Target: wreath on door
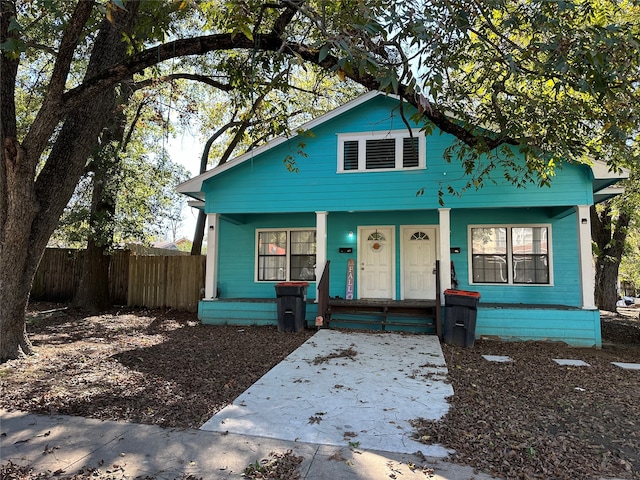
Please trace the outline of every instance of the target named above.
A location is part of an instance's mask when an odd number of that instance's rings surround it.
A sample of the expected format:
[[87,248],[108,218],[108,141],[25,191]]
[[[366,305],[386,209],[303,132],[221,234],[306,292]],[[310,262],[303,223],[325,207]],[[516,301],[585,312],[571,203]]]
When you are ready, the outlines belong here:
[[384,235],[376,231],[368,236],[367,240],[369,244],[369,247],[373,252],[378,253],[382,251],[384,247],[386,239],[385,239]]

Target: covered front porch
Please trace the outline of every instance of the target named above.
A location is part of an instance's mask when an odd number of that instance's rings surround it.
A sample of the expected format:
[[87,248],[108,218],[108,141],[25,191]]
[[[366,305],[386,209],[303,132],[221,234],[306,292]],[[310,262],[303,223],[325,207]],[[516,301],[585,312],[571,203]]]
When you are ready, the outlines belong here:
[[[542,207],[527,209],[442,209],[410,212],[295,212],[278,214],[233,216],[209,213],[207,269],[205,294],[199,306],[199,317],[205,324],[276,325],[278,321],[277,304],[274,286],[280,281],[298,280],[290,270],[285,277],[266,280],[259,271],[261,232],[276,230],[313,232],[315,239],[312,263],[315,267],[315,277],[308,280],[305,321],[307,326],[414,332],[441,335],[445,309],[443,292],[457,280],[457,288],[478,291],[481,295],[477,317],[476,335],[511,340],[540,340],[563,341],[572,345],[601,346],[599,314],[593,303],[593,278],[590,260],[590,228],[587,205],[552,210]],[[550,280],[546,284],[478,283],[472,278],[471,267],[472,259],[470,229],[476,225],[544,225],[549,233]],[[408,275],[416,252],[420,253],[419,277]],[[375,282],[385,275],[389,276],[377,294]],[[386,258],[385,262],[369,262],[373,253],[376,258]]]

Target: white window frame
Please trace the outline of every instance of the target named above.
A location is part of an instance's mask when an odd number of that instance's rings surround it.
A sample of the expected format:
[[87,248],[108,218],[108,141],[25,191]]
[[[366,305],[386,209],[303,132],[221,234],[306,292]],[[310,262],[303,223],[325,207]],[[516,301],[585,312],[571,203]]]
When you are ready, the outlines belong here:
[[[554,277],[552,241],[552,228],[551,224],[534,223],[532,224],[482,224],[468,225],[468,279],[469,285],[505,286],[526,287],[552,287],[554,284]],[[547,229],[547,251],[549,275],[549,283],[514,283],[513,278],[513,255],[512,228],[534,228],[536,227],[542,227]],[[482,282],[475,282],[473,276],[473,246],[472,229],[480,229],[483,228],[505,228],[507,233],[506,255],[507,259],[507,283]]]
[[[285,281],[291,281],[291,232],[298,231],[312,231],[316,232],[316,260],[317,258],[317,231],[316,227],[303,227],[291,228],[284,227],[280,228],[259,228],[255,230],[254,270],[254,282],[263,284],[266,283],[277,283]],[[284,280],[259,280],[259,234],[269,232],[282,232],[283,230],[287,235],[287,245],[285,257],[286,261],[286,275]],[[309,280],[304,280],[310,283],[315,283],[317,279],[311,279]]]
[[[401,130],[381,131],[352,133],[338,134],[338,148],[337,173],[354,173],[417,170],[426,168],[426,141],[424,133],[418,129],[412,129],[411,133],[406,129]],[[369,140],[376,140],[389,139],[391,138],[395,139],[395,168],[366,169],[366,142]],[[418,139],[418,165],[414,167],[403,167],[403,139],[412,137],[411,136]],[[358,141],[358,168],[351,170],[344,170],[344,145],[346,141]]]

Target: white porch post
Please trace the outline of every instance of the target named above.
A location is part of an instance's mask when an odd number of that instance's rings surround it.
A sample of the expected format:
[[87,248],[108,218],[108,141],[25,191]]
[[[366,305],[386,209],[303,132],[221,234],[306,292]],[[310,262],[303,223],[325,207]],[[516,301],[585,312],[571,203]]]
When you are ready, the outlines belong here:
[[317,211],[316,214],[316,269],[315,273],[316,283],[316,298],[315,302],[317,303],[318,297],[318,284],[324,269],[327,259],[327,220],[328,212],[324,211]]
[[440,262],[440,270],[441,302],[444,302],[444,290],[451,288],[451,269],[450,236],[450,208],[438,208],[439,216],[439,232]]
[[219,213],[207,214],[207,222],[208,226],[207,231],[207,250],[205,276],[205,299],[213,299],[217,298],[218,248],[218,237],[219,217]]
[[590,216],[590,205],[579,205],[575,207],[577,214],[578,248],[579,257],[582,297],[582,309],[596,309],[594,296],[595,280],[595,275],[593,266],[591,229]]

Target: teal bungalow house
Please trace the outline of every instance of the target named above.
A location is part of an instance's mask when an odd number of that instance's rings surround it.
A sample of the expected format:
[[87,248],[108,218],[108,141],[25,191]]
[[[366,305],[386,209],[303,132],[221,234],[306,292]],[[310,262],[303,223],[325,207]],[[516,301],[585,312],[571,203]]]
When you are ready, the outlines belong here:
[[310,325],[343,326],[439,333],[446,289],[455,288],[480,293],[475,337],[487,336],[507,340],[553,340],[581,346],[601,346],[599,310],[595,307],[589,206],[616,193],[615,183],[621,177],[602,166],[566,165],[557,171],[550,187],[517,188],[506,180],[455,196],[445,196],[445,206],[439,205],[438,188],[465,184],[462,167],[442,157],[454,138],[436,131],[426,136],[417,124],[410,133],[399,112],[398,99],[373,91],[303,126],[300,134],[279,138],[179,185],[179,191],[195,199],[191,204],[205,210],[208,220],[208,245],[205,294],[199,305],[199,319],[208,324],[277,324],[276,285],[281,282],[308,282],[305,321]]

